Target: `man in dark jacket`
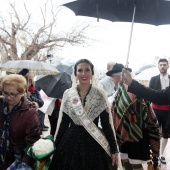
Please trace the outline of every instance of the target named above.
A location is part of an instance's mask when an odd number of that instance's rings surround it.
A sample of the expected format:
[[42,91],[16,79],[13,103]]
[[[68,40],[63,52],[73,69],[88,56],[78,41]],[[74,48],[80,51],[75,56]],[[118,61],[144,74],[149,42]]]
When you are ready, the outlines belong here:
[[[166,135],[166,129],[165,129],[167,122],[169,114],[169,105],[158,105],[154,103],[152,103],[152,107],[155,113],[159,123],[160,129],[162,135],[160,147],[160,162],[164,164],[166,164],[166,161],[164,155],[163,157],[164,151],[165,149],[168,141],[168,137]],[[158,68],[160,72],[160,74],[156,76],[152,77],[149,83],[149,87],[153,89],[158,90],[160,91],[164,89],[170,85],[170,77],[167,72],[167,71],[169,67],[168,60],[166,59],[160,59],[158,62]]]

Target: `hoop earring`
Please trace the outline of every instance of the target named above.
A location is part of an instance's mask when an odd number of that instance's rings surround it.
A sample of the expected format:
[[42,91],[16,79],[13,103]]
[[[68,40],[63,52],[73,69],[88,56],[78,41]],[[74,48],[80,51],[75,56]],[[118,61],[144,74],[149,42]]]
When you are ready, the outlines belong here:
[[76,77],[76,84],[78,84],[78,79]]
[[90,84],[92,84],[92,79],[90,79]]

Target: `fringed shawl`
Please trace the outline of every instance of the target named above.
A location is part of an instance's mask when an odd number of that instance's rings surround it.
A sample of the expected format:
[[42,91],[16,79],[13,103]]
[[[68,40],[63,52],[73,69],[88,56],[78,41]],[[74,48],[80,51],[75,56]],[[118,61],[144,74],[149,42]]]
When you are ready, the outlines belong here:
[[156,117],[151,107],[150,108],[150,103],[142,99],[135,96],[134,99],[130,98],[129,94],[128,94],[124,85],[125,84],[122,84],[113,103],[112,107],[112,111],[113,121],[116,133],[117,141],[119,145],[127,141],[133,142],[137,142],[144,137],[143,136],[142,129],[147,128],[149,132],[149,136],[150,146],[154,155],[157,156],[159,155],[160,140],[159,125]]

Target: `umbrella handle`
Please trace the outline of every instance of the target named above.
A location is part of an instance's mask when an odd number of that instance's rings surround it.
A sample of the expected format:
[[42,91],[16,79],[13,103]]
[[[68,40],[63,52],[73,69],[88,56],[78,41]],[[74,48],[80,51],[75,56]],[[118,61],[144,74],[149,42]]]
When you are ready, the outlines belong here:
[[39,170],[43,170],[43,168],[46,162],[46,160],[42,160],[44,161],[40,161],[40,165],[38,169]]
[[131,28],[129,42],[128,49],[126,63],[125,68],[128,68],[128,63],[130,51],[131,43],[133,30],[134,22],[136,10],[137,0],[134,0],[134,8],[132,20]]
[[98,6],[98,2],[96,5],[96,10],[97,22],[99,22],[99,13]]
[[137,0],[134,0],[134,4],[136,5],[137,4]]

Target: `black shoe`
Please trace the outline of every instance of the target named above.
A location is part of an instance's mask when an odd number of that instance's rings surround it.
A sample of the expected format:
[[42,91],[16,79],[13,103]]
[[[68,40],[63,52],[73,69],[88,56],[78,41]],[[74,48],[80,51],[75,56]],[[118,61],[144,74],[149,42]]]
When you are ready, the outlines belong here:
[[48,128],[42,127],[44,128],[41,128],[42,131],[48,131]]
[[166,163],[165,157],[161,156],[160,158],[160,162],[163,164],[167,164]]
[[43,128],[50,128],[48,126],[44,125]]

